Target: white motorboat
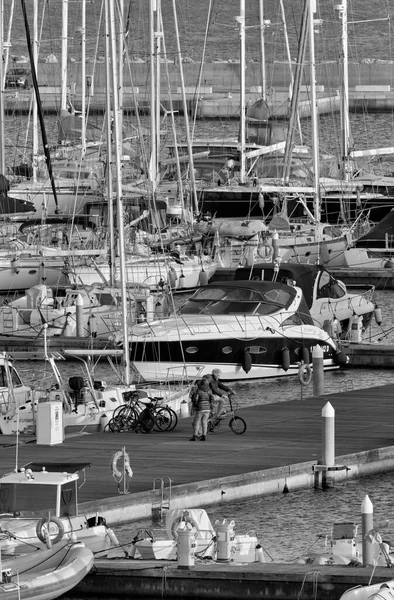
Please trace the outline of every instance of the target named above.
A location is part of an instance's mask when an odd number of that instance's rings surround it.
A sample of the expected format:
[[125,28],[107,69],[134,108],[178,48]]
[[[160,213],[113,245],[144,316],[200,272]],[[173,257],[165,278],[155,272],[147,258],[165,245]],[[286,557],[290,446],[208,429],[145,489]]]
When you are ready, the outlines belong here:
[[218,552],[218,541],[215,533],[218,528],[226,532],[229,542],[228,547],[223,551],[227,553],[226,557],[229,562],[248,563],[257,561],[264,562],[258,551],[261,546],[255,532],[251,531],[244,534],[235,534],[233,521],[212,524],[205,510],[198,508],[191,509],[172,509],[167,512],[165,518],[165,528],[155,529],[149,532],[143,531],[138,531],[128,551],[129,556],[136,559],[177,560],[177,546],[178,530],[189,524],[194,537],[194,554],[201,559],[206,558],[216,559]]
[[[177,380],[180,373],[185,372],[189,379],[194,379],[197,369],[202,369],[201,375],[212,372],[212,368],[220,368],[224,380],[233,380],[285,376],[298,373],[301,359],[309,365],[312,348],[317,345],[323,350],[325,368],[333,368],[346,359],[328,333],[314,324],[301,289],[297,286],[289,286],[280,282],[253,281],[214,282],[198,289],[180,309],[179,313],[168,318],[133,326],[129,343],[130,357],[134,366],[145,381],[164,381],[170,378]],[[115,341],[122,344],[122,335],[117,335]]]
[[[183,400],[189,401],[190,385],[172,386],[169,381],[159,385],[152,386],[148,385],[122,384],[107,385],[104,381],[96,380],[87,360],[93,357],[109,358],[124,354],[121,350],[91,350],[74,349],[65,352],[67,356],[80,359],[82,371],[78,370],[76,375],[71,377],[65,382],[53,356],[47,358],[52,385],[43,376],[42,385],[37,385],[34,389],[23,385],[9,358],[4,354],[0,356],[0,369],[3,362],[4,373],[9,373],[7,381],[10,387],[5,390],[0,418],[0,433],[4,435],[13,435],[18,432],[32,435],[37,434],[40,421],[40,414],[44,415],[52,407],[56,411],[52,418],[57,419],[59,430],[60,444],[64,435],[78,431],[91,432],[103,431],[116,409],[127,402],[128,394],[137,390],[140,399],[159,398],[179,414]],[[42,423],[41,430],[46,429]]]
[[235,280],[244,279],[272,281],[276,280],[291,285],[295,285],[301,288],[315,325],[325,329],[333,337],[339,336],[344,341],[361,342],[363,334],[369,325],[376,309],[373,297],[376,288],[371,285],[361,287],[353,286],[347,286],[341,281],[332,276],[328,270],[321,265],[292,263],[284,263],[279,261],[271,263],[257,263],[250,267],[241,267],[237,269],[234,276]]
[[113,531],[106,527],[105,520],[99,516],[89,519],[78,512],[78,487],[80,483],[80,472],[85,479],[85,469],[90,465],[86,463],[72,464],[46,463],[30,463],[18,470],[0,477],[0,548],[2,555],[15,555],[31,553],[46,548],[49,542],[55,547],[61,541],[68,541],[76,539],[94,552],[104,552],[119,545],[118,541]]

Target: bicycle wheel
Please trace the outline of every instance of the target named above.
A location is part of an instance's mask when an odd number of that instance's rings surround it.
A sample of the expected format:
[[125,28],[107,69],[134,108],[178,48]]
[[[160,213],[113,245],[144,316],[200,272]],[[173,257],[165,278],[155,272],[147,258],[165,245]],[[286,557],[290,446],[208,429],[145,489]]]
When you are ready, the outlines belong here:
[[154,426],[155,431],[170,431],[174,429],[178,421],[178,417],[176,413],[170,407],[164,407],[157,410],[156,415]]
[[231,430],[234,434],[241,435],[246,431],[247,426],[245,421],[242,417],[235,416],[229,420],[229,426]]
[[135,426],[138,420],[138,415],[136,411],[132,408],[128,407],[123,407],[123,410],[119,411],[117,415],[113,417],[109,422],[109,427],[111,431],[118,432],[123,432],[132,430]]

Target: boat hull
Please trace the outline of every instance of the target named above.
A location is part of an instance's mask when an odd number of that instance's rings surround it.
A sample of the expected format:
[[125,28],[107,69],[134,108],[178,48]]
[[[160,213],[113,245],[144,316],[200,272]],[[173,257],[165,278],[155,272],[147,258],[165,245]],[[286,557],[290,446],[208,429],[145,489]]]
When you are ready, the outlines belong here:
[[72,589],[83,579],[92,568],[94,560],[93,553],[81,544],[67,544],[60,548],[53,547],[49,550],[45,550],[31,554],[3,561],[2,571],[12,572],[7,577],[8,581],[0,585],[1,597],[5,600],[51,600],[58,597]]

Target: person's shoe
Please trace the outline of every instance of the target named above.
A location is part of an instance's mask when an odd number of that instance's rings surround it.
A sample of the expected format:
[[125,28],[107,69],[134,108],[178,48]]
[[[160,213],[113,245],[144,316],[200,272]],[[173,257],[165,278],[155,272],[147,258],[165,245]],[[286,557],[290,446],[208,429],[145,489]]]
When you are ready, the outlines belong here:
[[203,435],[200,437],[200,441],[206,441],[206,437],[207,436]]
[[197,440],[196,436],[193,435],[189,440],[190,441],[196,441]]

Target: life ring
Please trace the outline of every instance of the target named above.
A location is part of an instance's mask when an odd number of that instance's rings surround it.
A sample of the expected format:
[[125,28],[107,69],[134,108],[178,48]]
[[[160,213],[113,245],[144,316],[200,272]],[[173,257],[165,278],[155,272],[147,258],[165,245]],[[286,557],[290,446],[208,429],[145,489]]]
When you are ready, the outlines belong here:
[[196,539],[198,532],[199,534],[199,528],[195,520],[192,518],[188,516],[179,516],[179,517],[175,519],[171,526],[171,532],[174,539],[177,539],[178,535],[177,531],[180,523],[183,522],[190,523],[194,529],[194,536]]
[[301,363],[298,370],[298,376],[299,380],[302,385],[307,385],[311,382],[312,376],[312,370],[309,364],[307,364]]
[[122,450],[115,453],[112,458],[111,464],[111,468],[113,476],[119,478],[123,478],[123,471],[120,471],[117,464],[119,459],[123,458],[124,462],[124,472],[131,478],[133,474],[130,464],[128,453]]
[[[36,530],[36,534],[39,540],[44,543],[47,543],[47,538],[49,537],[52,544],[56,544],[61,541],[65,533],[64,526],[60,518],[53,516],[49,517],[51,518],[44,517],[37,523]],[[48,523],[54,523],[58,529],[58,532],[55,537],[52,538],[50,535]]]
[[262,259],[266,261],[268,261],[272,258],[273,252],[273,248],[271,245],[267,244],[263,244],[258,246],[257,251],[257,255]]

